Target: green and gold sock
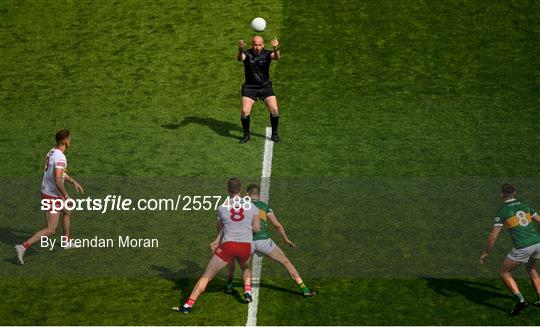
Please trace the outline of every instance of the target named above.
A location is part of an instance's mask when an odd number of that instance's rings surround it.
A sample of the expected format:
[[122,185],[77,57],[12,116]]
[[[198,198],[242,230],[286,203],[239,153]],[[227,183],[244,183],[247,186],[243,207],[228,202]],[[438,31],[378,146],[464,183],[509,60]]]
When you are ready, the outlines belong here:
[[301,283],[297,285],[302,289],[302,291],[306,293],[306,292],[310,292],[309,288],[306,286],[304,282]]

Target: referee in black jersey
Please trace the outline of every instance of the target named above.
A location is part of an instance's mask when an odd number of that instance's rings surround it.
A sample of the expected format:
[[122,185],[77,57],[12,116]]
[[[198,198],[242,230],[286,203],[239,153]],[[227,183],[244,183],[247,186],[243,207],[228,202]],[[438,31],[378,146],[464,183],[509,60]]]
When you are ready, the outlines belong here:
[[270,119],[272,130],[272,134],[271,138],[276,144],[281,142],[278,134],[279,112],[277,101],[269,75],[270,64],[272,60],[279,60],[281,56],[279,49],[279,42],[276,38],[272,39],[271,44],[273,47],[273,51],[264,49],[264,39],[260,36],[254,36],[252,40],[252,49],[244,50],[246,43],[242,40],[239,41],[239,48],[237,60],[243,62],[244,66],[245,82],[242,86],[242,104],[241,121],[243,129],[243,136],[240,140],[240,143],[245,143],[249,141],[250,137],[250,114],[253,104],[259,99],[264,101],[270,113]]

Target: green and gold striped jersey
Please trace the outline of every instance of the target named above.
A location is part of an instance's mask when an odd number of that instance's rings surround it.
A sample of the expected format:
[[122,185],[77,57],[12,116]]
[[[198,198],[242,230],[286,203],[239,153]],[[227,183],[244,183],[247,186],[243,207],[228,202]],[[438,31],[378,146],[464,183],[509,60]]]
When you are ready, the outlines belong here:
[[540,236],[535,222],[533,222],[533,217],[538,213],[525,202],[514,199],[511,199],[506,201],[497,211],[494,221],[495,226],[501,226],[508,230],[516,250],[540,243]]
[[271,208],[268,205],[268,204],[260,200],[256,199],[252,199],[252,204],[253,204],[259,209],[260,225],[260,231],[256,233],[254,233],[253,238],[254,241],[259,240],[269,239],[271,237],[270,236],[267,229],[267,214],[273,212]]

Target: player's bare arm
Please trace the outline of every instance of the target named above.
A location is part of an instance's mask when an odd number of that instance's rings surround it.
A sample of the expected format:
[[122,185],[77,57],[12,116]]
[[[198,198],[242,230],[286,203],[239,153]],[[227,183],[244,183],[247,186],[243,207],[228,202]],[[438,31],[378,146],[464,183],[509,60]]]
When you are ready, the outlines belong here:
[[69,197],[69,196],[66,189],[64,185],[63,174],[64,176],[64,170],[62,169],[58,169],[58,168],[54,170],[55,174],[55,183],[60,194],[66,199],[70,198]]
[[215,251],[219,245],[221,241],[223,233],[223,223],[220,219],[219,221],[218,219],[216,227],[217,229],[217,235],[215,240],[210,243],[210,247],[212,251]]
[[238,44],[238,49],[237,60],[240,61],[244,61],[246,57],[244,53],[243,53],[246,43],[241,39]]
[[80,193],[84,193],[84,189],[83,188],[75,179],[71,177],[66,173],[64,173],[64,180],[72,184],[74,187],[76,191],[76,192]]
[[286,243],[289,247],[294,248],[296,247],[295,243],[289,240],[287,236],[284,228],[280,222],[278,220],[274,213],[271,212],[267,214],[267,218],[274,227],[276,230],[282,237]]
[[481,264],[484,264],[485,260],[487,257],[489,252],[494,245],[499,235],[502,228],[503,227],[498,226],[494,226],[489,236],[488,237],[487,244],[482,254],[479,259]]
[[537,229],[540,234],[540,214],[536,213],[536,214],[532,216],[532,218],[537,224],[536,223]]
[[277,38],[273,38],[271,41],[271,45],[273,46],[273,51],[271,54],[271,59],[274,60],[279,60],[281,57],[281,55],[279,47],[279,41]]
[[260,231],[260,218],[258,212],[253,218],[252,225],[252,229],[254,233],[256,233]]

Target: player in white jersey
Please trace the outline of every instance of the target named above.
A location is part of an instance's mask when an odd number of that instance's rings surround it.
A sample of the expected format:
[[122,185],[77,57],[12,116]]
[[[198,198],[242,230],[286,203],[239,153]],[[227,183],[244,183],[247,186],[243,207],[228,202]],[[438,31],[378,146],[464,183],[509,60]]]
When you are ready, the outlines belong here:
[[[268,229],[268,223],[272,224],[276,230],[283,238],[287,245],[293,249],[297,246],[288,238],[284,228],[278,220],[273,210],[266,203],[261,200],[260,186],[256,184],[250,184],[247,188],[248,197],[251,198],[251,203],[259,208],[260,226],[260,231],[253,234],[253,245],[252,252],[261,257],[266,256],[275,261],[280,263],[288,272],[291,277],[302,291],[304,297],[311,297],[317,294],[308,288],[290,259],[286,256],[282,249],[271,239]],[[233,279],[235,268],[234,262],[228,265],[227,282],[225,292],[231,294],[233,291]],[[215,240],[210,245],[211,248],[216,247]]]
[[218,207],[217,216],[217,228],[218,232],[221,236],[219,244],[208,264],[205,271],[199,279],[186,302],[181,307],[173,307],[173,310],[185,313],[191,312],[193,305],[209,283],[221,269],[225,268],[229,263],[236,259],[239,263],[243,271],[244,287],[245,292],[244,299],[247,302],[251,302],[251,271],[249,268],[249,260],[251,256],[252,234],[260,230],[259,212],[258,208],[249,202],[237,201],[233,201],[233,199],[240,199],[240,195],[242,188],[241,181],[236,178],[231,178],[228,183],[229,202]]
[[[64,181],[71,183],[77,192],[83,193],[84,191],[81,185],[66,173],[67,165],[67,161],[64,152],[70,147],[70,135],[69,130],[60,130],[56,135],[56,146],[48,152],[45,163],[45,169],[41,187],[41,199],[47,201],[52,209],[45,212],[46,220],[46,227],[35,234],[22,244],[15,246],[17,257],[21,265],[25,265],[23,258],[26,250],[41,239],[42,236],[50,236],[55,234],[60,217],[60,213],[63,213],[62,225],[65,238],[71,239],[71,228],[70,224],[71,212],[64,208],[60,211],[59,202],[70,198],[64,185]],[[74,247],[69,241],[67,248]],[[59,210],[52,210],[53,208]]]

